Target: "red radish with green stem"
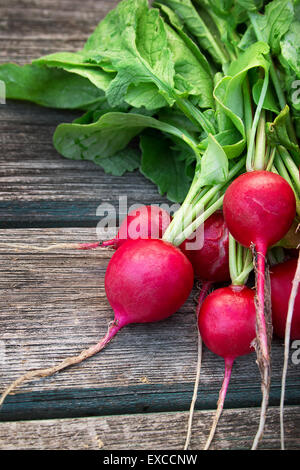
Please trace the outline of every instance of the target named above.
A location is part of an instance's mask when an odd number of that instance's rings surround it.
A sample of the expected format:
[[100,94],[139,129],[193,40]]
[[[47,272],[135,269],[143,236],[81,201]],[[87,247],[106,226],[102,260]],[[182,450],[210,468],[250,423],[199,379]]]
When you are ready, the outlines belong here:
[[145,239],[161,239],[164,233],[171,221],[171,216],[166,210],[154,205],[146,205],[130,211],[121,224],[117,234],[113,239],[101,242],[87,243],[67,243],[55,244],[43,247],[44,246],[36,246],[28,244],[19,244],[1,243],[0,246],[13,248],[47,252],[60,249],[88,250],[103,247],[108,247],[110,246],[115,249],[119,248],[122,244],[128,240]]
[[290,342],[291,339],[300,339],[300,294],[299,290],[300,274],[300,254],[298,260],[294,258],[274,266],[270,274],[271,283],[272,317],[275,336],[285,339],[284,346],[284,362],[283,367],[281,389],[280,412],[281,448],[283,451],[285,447],[284,440],[284,409],[285,391]]
[[263,434],[269,395],[270,379],[270,351],[271,333],[268,328],[265,316],[265,260],[267,249],[282,239],[292,225],[296,212],[296,204],[294,192],[289,184],[281,176],[274,173],[262,170],[245,173],[236,178],[226,190],[223,203],[223,210],[226,223],[231,234],[241,245],[255,250],[256,262],[256,281],[257,293],[256,297],[257,309],[257,318],[256,322],[257,334],[257,342],[256,347],[262,378],[262,392],[263,396],[261,410],[260,424],[252,448],[256,448]]
[[83,351],[77,356],[66,358],[56,366],[44,369],[30,371],[13,382],[4,392],[0,400],[0,406],[8,394],[23,382],[36,378],[49,376],[71,365],[78,364],[102,350],[121,328],[131,323],[143,323],[163,320],[176,312],[187,299],[192,289],[194,280],[194,273],[191,263],[179,249],[167,242],[149,239],[145,240],[129,240],[120,247],[113,255],[108,265],[105,277],[105,288],[107,297],[115,315],[114,320],[109,327],[106,336],[95,345]]

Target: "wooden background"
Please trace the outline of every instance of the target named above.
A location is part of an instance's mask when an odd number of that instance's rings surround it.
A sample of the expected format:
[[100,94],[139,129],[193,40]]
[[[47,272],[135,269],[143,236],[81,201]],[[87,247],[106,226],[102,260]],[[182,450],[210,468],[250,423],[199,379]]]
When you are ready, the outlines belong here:
[[[126,326],[103,352],[82,364],[45,379],[23,385],[8,397],[0,412],[0,449],[183,449],[188,413],[194,382],[197,357],[197,333],[194,312],[193,292],[189,300],[173,317],[162,323]],[[92,163],[69,161],[57,154],[52,145],[52,135],[57,123],[71,121],[78,113],[43,108],[27,103],[9,101],[6,105],[0,105],[0,243],[7,242],[43,244],[95,240],[98,220],[95,209],[103,202],[109,202],[117,208],[120,194],[128,196],[128,205],[168,202],[157,193],[156,187],[137,172],[121,177],[108,176]],[[112,253],[109,249],[86,252],[57,251],[49,253],[24,252],[0,247],[0,390],[29,369],[50,366],[94,343],[106,332],[106,326],[113,316],[105,296],[103,285],[105,270]],[[106,0],[2,0],[0,4],[0,62],[13,62],[24,64],[42,55],[58,51],[79,50],[96,25],[118,2]],[[260,398],[259,376],[254,354],[238,360],[235,364],[223,414],[212,448],[219,449],[249,449],[258,425]],[[205,349],[191,445],[191,449],[201,449],[208,434],[223,375],[223,361]],[[274,340],[273,349],[272,384],[266,432],[260,448],[279,449],[279,417],[278,410],[283,350],[282,340]],[[286,399],[286,448],[300,449],[300,388],[299,367],[289,362]]]

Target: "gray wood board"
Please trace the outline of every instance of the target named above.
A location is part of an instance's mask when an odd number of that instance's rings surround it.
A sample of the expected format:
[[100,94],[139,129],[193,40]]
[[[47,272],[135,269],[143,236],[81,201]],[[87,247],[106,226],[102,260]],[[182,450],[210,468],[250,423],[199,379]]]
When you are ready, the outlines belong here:
[[[91,251],[58,251],[46,253],[0,248],[0,332],[0,360],[2,365],[0,373],[1,389],[27,370],[54,365],[64,358],[78,353],[90,345],[95,343],[105,334],[108,322],[112,320],[113,314],[105,295],[104,284],[105,269],[113,252],[107,249],[99,249]],[[174,406],[187,409],[194,381],[197,357],[197,334],[194,310],[194,291],[184,306],[170,318],[163,322],[140,325],[131,325],[123,329],[105,350],[95,357],[51,377],[25,384],[16,391],[17,396],[22,393],[19,403],[14,397],[9,397],[1,412],[12,410],[9,406],[26,404],[23,393],[48,392],[57,390],[58,394],[65,389],[71,391],[106,390],[106,402],[101,403],[103,413],[111,412],[112,406],[105,410],[110,387],[113,397],[122,390],[133,397],[128,405],[132,413],[142,404],[147,405],[146,394],[150,403],[154,400],[154,410],[158,409],[159,393],[166,394],[161,406],[170,409],[164,402],[169,401],[173,392]],[[259,405],[260,399],[259,374],[254,354],[237,359],[233,372],[227,404],[234,406]],[[0,243],[28,243],[43,246],[58,242],[94,241],[96,237],[94,229],[85,228],[6,230],[0,232]],[[213,407],[216,401],[223,374],[223,360],[204,348],[199,406]],[[275,340],[273,346],[272,387],[273,404],[277,404],[279,398],[283,351],[282,340]],[[294,404],[299,403],[299,378],[298,367],[290,360],[288,372],[288,386],[287,403]],[[32,402],[45,400],[46,393],[41,397],[31,398]],[[55,397],[55,393],[50,396],[48,406]],[[139,406],[136,396],[140,393]],[[78,404],[83,397],[79,393]],[[95,413],[95,402],[92,408]]]
[[[114,416],[74,419],[47,420],[20,422],[0,423],[0,449],[13,450],[23,449],[32,450],[139,450],[182,450],[184,446],[188,414],[184,412],[160,413]],[[219,423],[211,449],[249,450],[256,432],[259,418],[259,408],[224,410]],[[300,450],[300,416],[299,407],[287,407],[285,411],[285,439],[286,449]],[[203,447],[212,422],[214,411],[197,411],[194,416],[192,436],[190,450],[203,449]],[[269,408],[264,437],[258,449],[280,449],[279,422],[279,408]]]

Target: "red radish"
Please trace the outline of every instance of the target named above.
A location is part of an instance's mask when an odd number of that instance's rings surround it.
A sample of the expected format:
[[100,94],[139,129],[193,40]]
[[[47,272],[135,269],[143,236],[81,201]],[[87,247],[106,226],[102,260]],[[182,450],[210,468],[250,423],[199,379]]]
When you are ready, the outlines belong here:
[[270,383],[270,347],[271,335],[267,327],[265,316],[265,259],[268,248],[281,240],[288,231],[292,224],[296,213],[296,202],[294,192],[286,180],[277,174],[266,171],[253,171],[241,175],[232,182],[225,193],[223,204],[223,210],[226,223],[231,234],[240,244],[249,248],[255,248],[257,259],[257,272],[256,276],[257,292],[257,348],[258,361],[262,376],[262,389],[263,397],[260,422],[259,428],[253,444],[253,450],[257,447],[259,441],[262,437],[268,400]]
[[142,323],[163,320],[176,312],[187,299],[193,287],[194,277],[192,265],[183,253],[171,244],[160,240],[138,240],[129,240],[120,247],[113,255],[108,265],[105,277],[105,288],[108,300],[114,311],[115,317],[108,329],[106,336],[97,344],[82,352],[77,356],[67,358],[56,366],[45,369],[30,371],[11,384],[3,394],[0,401],[0,406],[7,395],[17,386],[23,382],[38,377],[46,377],[71,365],[79,363],[102,350],[122,327],[131,323]]
[[[198,318],[201,307],[204,300],[212,286],[213,283],[230,281],[229,262],[229,233],[223,216],[222,211],[216,211],[195,232],[195,235],[190,240],[186,240],[180,247],[186,255],[193,265],[195,276],[202,284],[197,304],[196,313],[196,317]],[[193,395],[190,408],[186,440],[184,449],[187,449],[190,441],[193,415],[199,385],[202,356],[202,339],[198,330],[198,354],[197,369]],[[193,241],[201,238],[203,236],[203,246],[199,249],[193,249]]]
[[122,222],[115,238],[102,242],[101,246],[112,246],[116,249],[120,247],[125,242],[130,239],[133,240],[141,238],[142,239],[146,239],[150,238],[155,239],[161,239],[171,220],[170,214],[165,210],[157,206],[147,206],[142,206],[135,210],[132,210]]
[[227,390],[229,384],[233,363],[236,358],[250,353],[253,349],[252,344],[255,338],[256,333],[255,328],[255,319],[256,315],[254,299],[255,295],[254,291],[245,286],[231,286],[217,289],[206,297],[201,307],[198,322],[199,330],[204,343],[214,353],[224,358],[225,362],[225,373],[222,387],[220,391],[217,410],[211,430],[204,449],[208,449],[212,440],[220,417],[222,412]]
[[157,239],[162,237],[171,220],[170,214],[165,210],[154,205],[152,206],[141,206],[129,212],[129,213],[123,221],[115,238],[103,242],[85,243],[67,243],[55,244],[44,247],[27,244],[16,244],[2,243],[0,246],[39,251],[50,251],[60,249],[90,250],[102,246],[111,246],[116,249],[129,239],[148,239],[150,238]]
[[279,264],[273,267],[270,276],[271,282],[272,315],[275,334],[280,337],[285,338],[284,359],[281,388],[280,413],[281,443],[281,449],[284,450],[284,404],[286,379],[289,353],[290,339],[300,339],[300,294],[299,290],[300,274],[300,254],[298,260],[292,259]]
[[113,256],[107,268],[105,279],[105,288],[108,300],[112,307],[118,320],[118,324],[123,326],[129,323],[141,323],[162,320],[178,310],[188,297],[193,286],[194,275],[192,265],[181,251],[169,243],[161,240],[130,240],[120,247]]
[[192,240],[186,240],[180,247],[192,263],[196,278],[202,281],[219,282],[225,282],[230,280],[229,265],[229,233],[223,215],[221,211],[217,211],[204,222],[204,226],[200,226],[195,232],[195,236],[197,236],[197,232],[203,231],[203,240],[204,242],[202,248],[194,250],[187,248],[188,244],[192,242]]
[[[285,338],[285,333],[287,316],[289,299],[291,294],[293,280],[295,276],[297,265],[297,259],[294,258],[274,266],[273,266],[270,273],[271,285],[272,313],[273,328],[275,335],[281,338]],[[290,337],[292,340],[296,339],[300,339],[300,292],[298,292],[295,301],[293,316],[293,320],[291,324],[291,332]]]

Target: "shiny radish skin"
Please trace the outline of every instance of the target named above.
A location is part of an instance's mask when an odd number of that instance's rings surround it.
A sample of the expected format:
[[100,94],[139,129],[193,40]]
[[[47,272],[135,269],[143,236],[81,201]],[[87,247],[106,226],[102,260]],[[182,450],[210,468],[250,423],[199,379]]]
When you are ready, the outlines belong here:
[[203,246],[199,249],[195,249],[189,248],[189,244],[193,243],[193,239],[185,241],[180,247],[191,262],[193,266],[196,278],[201,281],[220,282],[230,281],[229,262],[229,233],[222,211],[217,211],[205,221],[203,225],[198,228],[195,233],[201,239],[201,231],[203,231]]
[[231,286],[217,289],[207,296],[201,307],[198,320],[199,331],[204,342],[211,351],[227,360],[234,360],[236,357],[248,354],[254,350],[252,343],[256,336],[255,325],[255,320],[256,316],[254,300],[255,292],[251,289],[245,286]]
[[233,237],[242,245],[249,248],[253,244],[257,245],[258,250],[264,250],[281,240],[288,231],[292,224],[296,214],[296,202],[294,193],[291,187],[284,178],[274,173],[266,171],[253,171],[241,175],[232,182],[225,193],[223,207],[224,217],[229,230]]
[[[276,336],[280,338],[285,338],[285,331],[289,300],[292,288],[292,282],[296,273],[297,263],[297,259],[294,258],[272,267],[270,272],[271,288],[272,312],[273,329]],[[298,290],[294,306],[293,317],[291,325],[291,332],[290,339],[293,340],[300,339],[300,290]]]
[[129,212],[129,213],[122,222],[115,238],[102,242],[101,246],[111,246],[116,249],[117,249],[128,240],[145,239],[161,239],[164,233],[171,221],[171,216],[166,210],[154,205],[145,205],[147,206],[142,206]]
[[271,329],[266,320],[265,313],[265,261],[267,249],[278,242],[286,235],[292,224],[296,214],[296,202],[294,193],[288,182],[277,174],[263,170],[249,172],[241,175],[232,182],[225,192],[223,203],[223,213],[230,233],[240,244],[249,248],[255,249],[256,265],[256,297],[257,301],[256,314],[257,360],[261,373],[262,399],[260,421],[258,430],[253,442],[252,449],[256,449],[263,435],[269,398],[271,367],[270,353],[271,343]]
[[217,289],[207,296],[203,303],[199,314],[198,321],[199,331],[204,342],[209,349],[216,354],[224,358],[225,364],[225,372],[222,386],[219,393],[218,405],[211,429],[205,445],[204,450],[208,450],[213,439],[223,408],[230,379],[234,361],[238,356],[242,356],[253,352],[253,344],[256,334],[256,313],[254,299],[255,296],[254,291],[245,286],[232,286]]
[[190,262],[180,249],[165,241],[149,239],[145,240],[129,240],[120,247],[113,255],[107,267],[105,278],[105,287],[107,298],[115,313],[116,321],[123,326],[130,323],[142,323],[163,320],[177,311],[189,297],[193,286],[194,278],[194,271]]
[[225,192],[223,207],[224,217],[230,233],[240,244],[250,248],[255,247],[257,259],[257,273],[256,277],[258,305],[257,310],[257,321],[258,339],[262,360],[268,368],[270,363],[268,340],[268,335],[264,312],[265,298],[265,259],[268,248],[283,238],[293,223],[296,213],[296,202],[294,193],[291,187],[284,178],[274,173],[266,171],[253,171],[241,175],[232,182]]

